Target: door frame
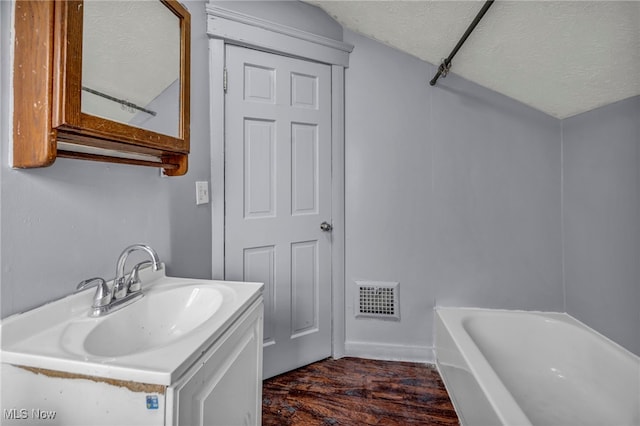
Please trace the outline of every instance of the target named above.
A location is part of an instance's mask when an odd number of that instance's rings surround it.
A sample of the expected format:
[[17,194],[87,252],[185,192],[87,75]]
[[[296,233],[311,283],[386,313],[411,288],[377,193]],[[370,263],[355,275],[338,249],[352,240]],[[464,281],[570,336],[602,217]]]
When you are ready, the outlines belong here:
[[225,44],[233,44],[281,55],[305,59],[331,65],[331,123],[332,165],[331,170],[332,230],[331,279],[332,305],[332,356],[339,359],[345,355],[345,162],[344,135],[345,128],[344,89],[344,70],[348,66],[349,54],[354,49],[352,45],[263,19],[216,6],[207,3],[207,33],[209,37],[209,67],[211,170],[212,234],[212,279],[224,279],[225,195],[224,171],[225,161],[225,133],[224,129],[225,115],[224,82]]

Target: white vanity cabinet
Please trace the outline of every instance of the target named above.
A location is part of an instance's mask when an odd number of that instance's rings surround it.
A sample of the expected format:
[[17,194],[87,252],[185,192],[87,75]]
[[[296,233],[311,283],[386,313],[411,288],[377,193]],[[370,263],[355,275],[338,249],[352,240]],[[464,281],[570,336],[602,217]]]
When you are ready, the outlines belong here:
[[[165,294],[174,298],[174,312],[179,304],[178,296],[184,295],[196,306],[198,297],[210,297],[214,304],[200,306],[214,309],[212,315],[186,334],[178,336],[169,344],[127,355],[99,357],[78,352],[88,344],[73,344],[84,328],[95,330],[107,321],[117,324],[136,303],[104,318],[87,318],[86,314],[92,295],[77,294],[1,321],[2,350],[0,354],[0,425],[44,424],[51,425],[174,425],[240,426],[261,424],[262,392],[263,301],[260,283],[228,282],[169,278],[161,276],[145,296],[150,305],[162,303]],[[185,317],[174,315],[164,307],[161,313],[168,323],[155,325],[144,322],[144,329],[160,334],[159,330],[175,330],[198,317],[194,306],[184,308]],[[113,344],[128,349],[127,330],[116,329],[107,339]],[[77,316],[61,321],[59,317],[70,317],[69,311]],[[136,301],[141,312],[145,306]],[[136,332],[129,330],[130,334],[140,337]]]

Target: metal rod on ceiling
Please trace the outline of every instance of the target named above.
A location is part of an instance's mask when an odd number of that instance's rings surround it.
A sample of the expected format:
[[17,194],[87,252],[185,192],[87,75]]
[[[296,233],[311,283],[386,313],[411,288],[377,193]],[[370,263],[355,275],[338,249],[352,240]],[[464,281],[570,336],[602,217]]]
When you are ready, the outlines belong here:
[[430,82],[430,86],[434,86],[440,76],[446,77],[452,65],[451,61],[458,51],[460,49],[479,22],[494,2],[494,0],[487,0],[483,6],[469,26],[448,57],[444,59],[440,65],[436,74]]
[[158,114],[156,112],[139,106],[131,102],[112,96],[85,86],[82,86],[82,90],[95,95],[109,100],[117,103],[125,107],[132,109],[138,110],[144,112],[153,116],[155,116]]

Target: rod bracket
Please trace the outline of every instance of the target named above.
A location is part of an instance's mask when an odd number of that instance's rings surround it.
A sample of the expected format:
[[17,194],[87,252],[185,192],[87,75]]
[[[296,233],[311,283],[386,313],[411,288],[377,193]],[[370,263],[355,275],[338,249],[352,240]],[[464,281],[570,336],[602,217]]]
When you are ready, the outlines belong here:
[[440,75],[442,78],[446,78],[446,77],[450,70],[452,66],[452,62],[450,61],[446,58],[442,58],[441,63],[438,68]]
[[453,58],[475,28],[476,26],[494,2],[496,0],[486,0],[483,6],[469,26],[448,57],[442,60],[442,62],[438,68],[437,72],[429,84],[434,86],[440,76],[446,77],[451,67],[451,62]]

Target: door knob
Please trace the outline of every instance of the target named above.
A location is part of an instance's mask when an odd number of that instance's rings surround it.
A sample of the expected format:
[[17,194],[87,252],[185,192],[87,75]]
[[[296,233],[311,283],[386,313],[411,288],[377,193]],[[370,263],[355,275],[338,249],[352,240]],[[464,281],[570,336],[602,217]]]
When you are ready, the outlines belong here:
[[332,230],[332,225],[325,221],[320,224],[320,229],[325,232],[328,232]]

